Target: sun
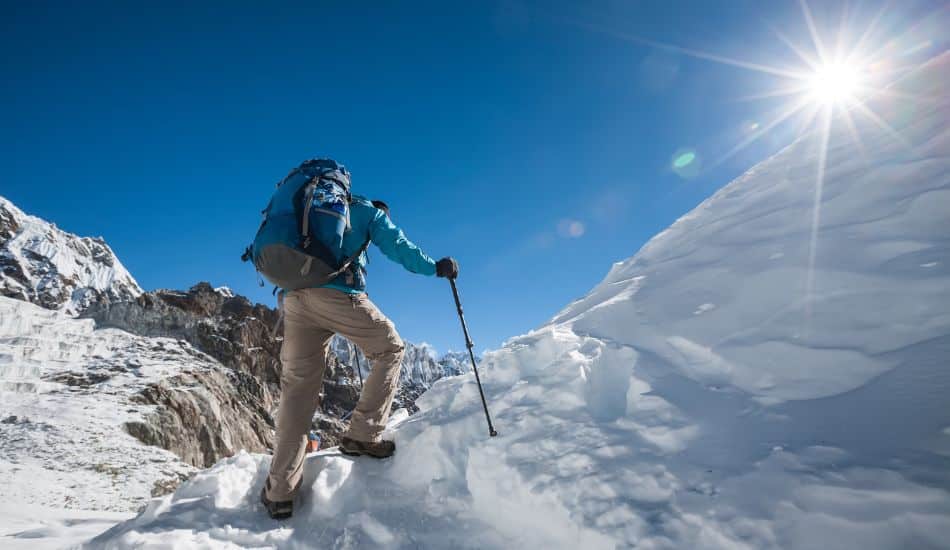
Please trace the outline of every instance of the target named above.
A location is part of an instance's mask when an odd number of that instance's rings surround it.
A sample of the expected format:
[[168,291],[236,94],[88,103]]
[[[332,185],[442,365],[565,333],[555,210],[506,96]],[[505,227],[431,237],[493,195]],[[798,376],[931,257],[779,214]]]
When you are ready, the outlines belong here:
[[814,101],[825,105],[855,102],[862,85],[862,71],[855,65],[844,63],[828,63],[817,68],[807,81],[808,93]]

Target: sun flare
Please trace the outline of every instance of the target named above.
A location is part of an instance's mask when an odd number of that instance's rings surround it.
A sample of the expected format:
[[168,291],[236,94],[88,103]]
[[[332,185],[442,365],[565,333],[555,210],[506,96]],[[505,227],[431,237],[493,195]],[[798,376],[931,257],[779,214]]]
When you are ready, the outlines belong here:
[[823,104],[846,103],[855,101],[862,84],[861,72],[856,66],[843,63],[832,63],[819,67],[808,80],[809,93],[813,99]]

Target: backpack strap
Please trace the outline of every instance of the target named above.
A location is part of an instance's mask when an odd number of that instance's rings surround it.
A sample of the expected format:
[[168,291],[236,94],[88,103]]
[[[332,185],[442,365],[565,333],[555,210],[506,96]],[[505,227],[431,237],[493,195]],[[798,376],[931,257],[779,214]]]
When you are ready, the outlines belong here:
[[305,250],[309,245],[309,222],[310,208],[316,188],[321,178],[318,176],[312,179],[307,185],[305,195],[302,211],[301,229],[302,245]]
[[329,274],[324,284],[326,284],[332,281],[349,269],[353,263],[355,261],[367,250],[371,241],[371,237],[367,237],[360,249],[346,259],[339,269]]
[[[309,181],[306,187],[301,219],[301,240],[300,244],[305,251],[309,248],[310,244],[309,228],[310,209],[315,191],[321,181],[325,179],[336,183],[344,187],[348,204],[352,204],[352,195],[350,194],[348,186],[336,178],[331,177],[325,174],[318,174]],[[369,243],[369,238],[355,255],[350,257],[344,262],[341,268],[330,274],[327,282],[331,281],[345,271],[355,259],[359,257],[367,248]],[[300,271],[301,275],[307,275],[312,267],[313,257],[309,255]],[[349,210],[347,210],[347,214],[345,219],[347,230],[350,228],[350,221]]]
[[[305,250],[309,247],[310,243],[309,230],[309,223],[310,207],[315,189],[319,182],[319,177],[315,177],[307,184],[302,211],[301,232],[301,238],[300,245]],[[313,258],[308,254],[307,258],[300,271],[301,275],[307,275],[310,271],[312,264]]]

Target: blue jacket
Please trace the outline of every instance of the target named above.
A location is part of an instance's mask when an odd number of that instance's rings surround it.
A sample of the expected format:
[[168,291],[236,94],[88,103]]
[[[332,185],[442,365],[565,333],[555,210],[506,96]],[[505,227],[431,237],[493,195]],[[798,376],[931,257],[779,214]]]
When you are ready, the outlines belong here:
[[[368,238],[390,259],[400,264],[411,272],[430,276],[436,274],[435,261],[427,255],[417,246],[406,238],[402,230],[395,226],[385,212],[374,207],[370,201],[362,197],[354,196],[350,205],[350,228],[344,235],[342,246],[344,257],[349,257],[357,252]],[[322,287],[332,288],[351,294],[358,294],[365,291],[367,254],[365,252],[353,263],[356,264],[332,282]]]

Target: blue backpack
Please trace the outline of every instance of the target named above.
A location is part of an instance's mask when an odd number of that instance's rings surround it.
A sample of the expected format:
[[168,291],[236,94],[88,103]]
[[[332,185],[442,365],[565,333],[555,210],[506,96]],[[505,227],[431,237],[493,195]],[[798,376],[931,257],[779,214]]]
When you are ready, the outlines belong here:
[[345,257],[342,250],[343,235],[350,227],[350,175],[344,166],[331,159],[311,159],[301,164],[280,181],[267,207],[263,211],[263,219],[253,243],[245,250],[242,261],[252,260],[258,272],[276,287],[287,290],[321,286],[330,282],[345,272],[368,247],[369,240],[353,255]]

